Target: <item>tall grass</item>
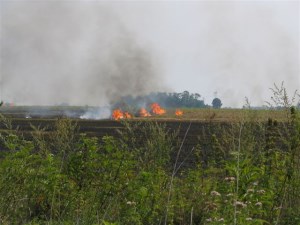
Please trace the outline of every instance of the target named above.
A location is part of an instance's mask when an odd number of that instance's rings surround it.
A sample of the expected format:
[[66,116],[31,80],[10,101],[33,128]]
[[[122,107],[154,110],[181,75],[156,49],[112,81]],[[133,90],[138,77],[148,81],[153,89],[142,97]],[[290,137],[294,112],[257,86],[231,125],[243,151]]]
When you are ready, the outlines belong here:
[[[0,179],[0,224],[156,224],[269,224],[296,225],[300,224],[300,123],[299,112],[288,104],[283,109],[289,119],[284,123],[273,118],[263,121],[256,119],[245,110],[241,120],[237,124],[233,122],[224,126],[212,123],[198,135],[198,143],[186,155],[194,159],[194,164],[182,166],[188,161],[179,157],[182,152],[187,150],[182,147],[186,137],[180,140],[177,132],[171,132],[166,126],[151,122],[126,122],[116,138],[107,136],[102,139],[88,137],[84,134],[78,134],[77,124],[67,119],[58,119],[54,131],[50,136],[44,137],[42,129],[35,128],[31,140],[25,140],[20,132],[13,130],[9,120],[3,117],[2,122],[6,124],[7,132],[1,134]],[[185,133],[191,132],[188,127]]]

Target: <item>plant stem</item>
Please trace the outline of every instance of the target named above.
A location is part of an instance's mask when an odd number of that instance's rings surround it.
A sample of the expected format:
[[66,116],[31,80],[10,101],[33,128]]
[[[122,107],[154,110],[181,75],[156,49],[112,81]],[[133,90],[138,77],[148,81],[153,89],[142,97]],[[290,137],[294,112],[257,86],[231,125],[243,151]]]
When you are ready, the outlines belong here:
[[240,167],[240,158],[241,142],[241,138],[243,126],[243,122],[241,122],[239,132],[238,143],[238,147],[237,162],[237,166],[236,183],[236,192],[235,197],[234,214],[234,225],[238,224],[237,223],[237,204],[236,204],[239,194],[239,183]]
[[167,224],[168,217],[169,203],[171,195],[171,192],[173,187],[173,183],[174,177],[177,171],[177,164],[182,148],[185,141],[188,133],[191,126],[191,122],[190,122],[185,134],[183,140],[177,153],[177,154],[173,170],[170,183],[168,194],[167,204],[166,208],[166,212],[164,224],[165,225]]

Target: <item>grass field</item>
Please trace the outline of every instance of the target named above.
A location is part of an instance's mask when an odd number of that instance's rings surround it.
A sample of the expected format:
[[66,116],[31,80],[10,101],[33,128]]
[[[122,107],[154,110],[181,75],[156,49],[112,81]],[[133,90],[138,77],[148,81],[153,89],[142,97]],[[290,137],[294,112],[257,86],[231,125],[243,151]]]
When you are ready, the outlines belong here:
[[300,125],[299,112],[290,110],[206,109],[182,109],[184,114],[180,118],[174,115],[175,109],[169,110],[163,115],[117,121],[110,119],[96,120],[78,119],[87,109],[83,107],[16,107],[12,108],[0,108],[3,115],[0,126],[0,224],[45,224],[54,225],[58,224],[145,225],[161,224],[176,225],[236,224],[259,225],[275,224],[282,225],[300,225]]
[[[167,129],[171,132],[178,132],[179,139],[183,139],[186,131],[191,122],[191,126],[187,135],[187,140],[184,145],[184,149],[189,148],[197,143],[199,137],[205,138],[209,134],[205,134],[207,130],[222,127],[228,127],[235,123],[242,122],[246,122],[267,124],[269,118],[279,122],[287,122],[289,113],[284,110],[260,110],[238,109],[180,109],[184,112],[182,116],[175,116],[175,109],[168,109],[166,114],[162,115],[154,115],[150,117],[135,117],[131,119],[116,121],[110,118],[98,120],[92,119],[80,119],[80,116],[83,115],[88,108],[87,107],[57,106],[48,107],[36,106],[19,106],[15,107],[9,108],[2,107],[0,111],[5,116],[11,119],[12,128],[19,130],[26,137],[30,138],[32,135],[33,127],[37,127],[45,130],[42,132],[47,133],[53,131],[56,121],[61,118],[68,118],[77,124],[79,133],[84,133],[91,137],[101,138],[107,135],[117,136],[117,130],[122,130],[124,126],[121,121],[127,121],[132,123],[155,122],[166,125]],[[5,131],[6,127],[0,123],[0,130]],[[96,108],[91,108],[96,112]]]
[[[192,125],[187,135],[187,143],[195,143],[199,137],[207,127],[214,127],[212,124],[216,124],[215,127],[228,126],[233,123],[244,122],[259,123],[266,124],[270,118],[279,122],[286,122],[288,119],[288,112],[281,110],[260,110],[238,109],[180,109],[184,112],[182,116],[175,116],[175,109],[168,109],[166,114],[162,115],[154,115],[150,117],[135,117],[131,119],[122,120],[135,123],[152,121],[157,122],[160,124],[165,124],[170,131],[174,132],[178,131],[180,139],[185,135],[185,131],[191,122]],[[88,108],[87,107],[55,106],[50,107],[32,106],[19,106],[15,107],[9,108],[4,107],[0,108],[0,113],[11,119],[13,129],[18,128],[26,137],[30,136],[33,130],[32,126],[44,129],[44,132],[49,132],[53,130],[56,121],[60,118],[68,118],[77,124],[80,132],[85,133],[90,136],[101,138],[106,135],[115,135],[117,134],[116,130],[120,130],[124,127],[121,121],[116,121],[110,118],[98,120],[92,119],[80,119],[80,116],[83,115]],[[0,128],[2,131],[7,128],[1,123]],[[95,111],[96,108],[91,108]]]
[[[183,114],[182,116],[176,116],[175,113],[176,109],[167,109],[166,114],[158,116],[147,117],[146,119],[177,119],[190,120],[209,121],[232,122],[240,121],[242,119],[255,119],[259,121],[264,121],[270,118],[275,119],[279,121],[284,121],[287,117],[287,113],[285,110],[251,109],[215,109],[211,108],[197,109],[182,108]],[[98,107],[66,106],[16,106],[12,107],[0,107],[0,113],[13,118],[24,118],[29,116],[35,118],[52,118],[66,116],[74,119],[78,118],[82,115],[89,110],[97,112]],[[135,119],[142,119],[138,115]],[[136,114],[136,112],[132,112],[132,114]],[[108,117],[105,119],[109,119]]]

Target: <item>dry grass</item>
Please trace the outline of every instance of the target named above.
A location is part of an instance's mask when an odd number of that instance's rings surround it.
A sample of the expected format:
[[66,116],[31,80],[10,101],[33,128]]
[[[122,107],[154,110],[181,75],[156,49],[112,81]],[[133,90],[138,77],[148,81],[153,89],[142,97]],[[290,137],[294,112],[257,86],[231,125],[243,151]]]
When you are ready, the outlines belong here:
[[[176,116],[175,113],[176,109],[166,109],[167,113],[163,115],[156,115],[146,118],[136,117],[132,120],[191,120],[207,122],[236,122],[241,121],[242,118],[251,121],[257,121],[261,122],[266,121],[270,118],[280,121],[284,122],[287,118],[287,112],[284,110],[272,110],[262,109],[258,110],[252,109],[211,109],[213,108],[198,109],[182,108],[183,114],[182,116]],[[73,112],[74,116],[79,116],[85,112],[86,107],[72,106],[55,106],[51,107],[33,106],[18,106],[10,108],[4,107],[0,108],[0,113],[1,113],[12,118],[24,118],[28,113],[33,112],[38,119],[38,113],[41,113],[41,120],[52,118],[63,115],[65,111]]]
[[[214,109],[208,108],[210,109],[182,109],[184,115],[180,116],[175,116],[175,109],[167,110],[167,113],[163,115],[149,117],[142,119],[148,120],[191,120],[207,122],[238,122],[242,120],[255,121],[260,122],[267,121],[270,117],[274,120],[281,121],[283,122],[287,120],[287,115],[286,111],[282,110],[258,110],[236,109]],[[142,118],[133,118],[136,119],[140,119]]]

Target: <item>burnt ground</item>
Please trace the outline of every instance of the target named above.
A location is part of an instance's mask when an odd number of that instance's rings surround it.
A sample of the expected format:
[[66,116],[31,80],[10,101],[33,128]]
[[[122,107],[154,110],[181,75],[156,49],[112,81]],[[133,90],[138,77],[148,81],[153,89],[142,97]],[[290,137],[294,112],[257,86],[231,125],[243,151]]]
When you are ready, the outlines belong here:
[[[217,132],[223,126],[228,126],[228,123],[215,123],[199,121],[176,120],[164,119],[157,119],[151,118],[151,120],[145,119],[135,119],[127,121],[130,123],[137,123],[141,126],[149,121],[164,125],[168,133],[177,133],[176,143],[174,151],[172,158],[175,158],[180,145],[182,142],[187,131],[186,139],[183,143],[179,162],[185,160],[184,167],[196,163],[195,152],[195,147],[200,144],[202,146],[209,145],[210,139],[210,134],[213,132]],[[105,136],[113,136],[117,137],[124,128],[123,122],[106,119],[107,120],[95,120],[73,119],[71,120],[78,125],[78,133],[84,133],[90,137],[96,137],[100,140]],[[45,117],[35,118],[26,118],[19,116],[19,118],[13,117],[10,114],[11,124],[13,129],[17,129],[24,137],[26,139],[30,140],[32,137],[33,127],[36,127],[40,129],[44,129],[43,133],[46,135],[51,133],[54,130],[55,124],[59,117],[55,117],[51,116],[50,118]],[[0,125],[0,131],[4,133],[7,128],[2,122]],[[193,153],[191,152],[194,147]]]
[[[137,119],[132,120],[128,120],[129,123],[139,123],[142,127],[144,123],[152,122],[167,126],[166,127],[166,130],[171,133],[175,132],[178,133],[178,137],[181,141],[187,131],[186,144],[187,145],[195,146],[198,142],[198,137],[204,135],[208,130],[212,131],[213,130],[217,131],[221,127],[227,127],[229,124],[225,122],[224,123],[218,122],[208,122],[192,120],[193,121],[183,120],[169,120],[161,119],[157,120]],[[117,130],[123,130],[124,126],[122,122],[106,119],[108,120],[94,120],[76,119],[72,119],[73,122],[77,124],[79,133],[86,133],[88,136],[101,138],[104,136],[114,136],[119,135],[119,131],[118,133]],[[33,127],[36,127],[42,129],[46,132],[51,132],[54,128],[57,118],[50,118],[52,119],[44,118],[27,119],[17,118],[11,118],[12,129],[17,129],[26,136],[30,136],[33,131]],[[0,129],[3,131],[7,129],[5,125],[1,122]],[[191,127],[188,129],[189,125]]]
[[[180,155],[179,163],[185,160],[184,168],[186,166],[195,165],[195,163],[199,163],[199,159],[197,156],[201,150],[201,154],[213,155],[212,150],[213,140],[212,136],[215,135],[220,139],[221,145],[227,141],[221,140],[226,133],[228,133],[234,122],[223,121],[203,120],[194,120],[154,117],[150,118],[136,118],[127,121],[130,123],[137,123],[142,127],[143,123],[154,122],[165,126],[167,131],[170,133],[177,133],[176,140],[174,140],[177,145],[174,144],[175,148],[173,152],[173,158],[175,158],[181,143],[183,143]],[[4,116],[11,119],[12,128],[17,129],[23,134],[24,138],[30,140],[32,137],[33,127],[37,127],[40,129],[44,129],[43,132],[46,135],[51,133],[54,129],[56,121],[67,116],[59,110],[53,109],[50,112],[47,108],[41,115],[40,111],[35,114],[31,112],[30,117],[26,118],[28,114],[25,107],[23,111],[19,109],[16,111],[11,110],[2,112]],[[78,127],[78,133],[84,133],[90,137],[97,137],[101,141],[102,137],[107,136],[113,136],[117,137],[124,128],[123,122],[108,119],[102,120],[96,120],[78,119],[78,115],[82,113],[81,109],[76,109],[70,118]],[[5,132],[7,128],[1,121],[0,126],[0,132]],[[187,131],[186,139],[182,142],[186,133]],[[221,147],[227,149],[226,145]],[[143,141],[141,137],[141,145]],[[192,153],[190,152],[194,149]]]

